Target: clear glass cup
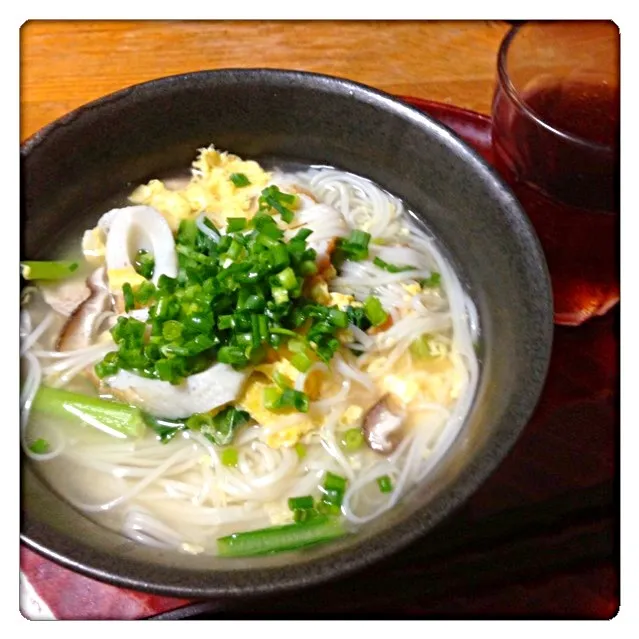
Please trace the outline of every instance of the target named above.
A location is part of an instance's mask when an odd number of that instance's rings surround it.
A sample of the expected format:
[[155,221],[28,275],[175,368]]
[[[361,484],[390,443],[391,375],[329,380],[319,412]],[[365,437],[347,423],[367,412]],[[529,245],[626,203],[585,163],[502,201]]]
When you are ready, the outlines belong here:
[[498,80],[492,107],[493,151],[497,168],[513,189],[536,229],[546,256],[552,281],[556,324],[577,325],[595,315],[604,314],[619,301],[619,29],[614,23],[599,21],[562,21],[558,22],[529,22],[513,27],[504,39],[498,54]]

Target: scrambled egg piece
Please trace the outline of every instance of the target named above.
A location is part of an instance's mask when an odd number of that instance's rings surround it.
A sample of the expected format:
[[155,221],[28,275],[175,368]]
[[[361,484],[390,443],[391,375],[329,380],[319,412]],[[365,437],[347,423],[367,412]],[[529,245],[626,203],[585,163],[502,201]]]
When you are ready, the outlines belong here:
[[[251,217],[257,209],[257,195],[270,183],[271,175],[263,170],[257,162],[243,160],[236,155],[216,150],[212,144],[207,148],[200,149],[198,157],[192,164],[192,178],[184,188],[175,190],[168,189],[161,180],[152,180],[147,184],[139,186],[129,198],[133,203],[150,205],[160,211],[170,225],[172,230],[176,231],[181,220],[194,218],[205,210],[218,225],[223,225],[227,217]],[[231,175],[237,173],[245,174],[251,184],[238,188],[231,180]]]
[[391,393],[396,396],[406,405],[416,402],[420,403],[425,402],[441,403],[446,406],[458,397],[463,383],[463,366],[458,365],[458,355],[452,353],[442,344],[434,343],[433,348],[437,355],[430,358],[411,358],[410,353],[405,353],[389,370],[387,364],[387,358],[383,356],[373,359],[367,366],[367,372],[374,377],[377,385],[383,393]]
[[134,290],[147,280],[135,271],[134,267],[128,266],[130,267],[118,269],[110,269],[107,271],[107,275],[110,291],[120,291],[123,285],[128,282]]
[[[300,439],[305,434],[320,427],[323,420],[319,418],[312,419],[309,415],[295,412],[275,412],[266,408],[264,404],[264,389],[275,386],[263,376],[254,374],[249,379],[242,394],[236,403],[244,410],[248,412],[251,416],[262,428],[264,441],[270,448],[293,447]],[[281,428],[282,420],[292,421],[291,425]]]
[[283,376],[288,383],[293,386],[298,375],[299,375],[299,371],[286,359],[281,359],[271,364],[263,364],[256,367],[256,370],[266,375],[273,381],[275,381],[276,374]]
[[99,266],[104,263],[106,250],[106,235],[103,229],[96,227],[85,232],[82,239],[82,250],[85,258],[92,266]]
[[340,422],[343,426],[352,427],[358,425],[359,422],[364,412],[363,408],[357,405],[353,404],[348,407],[345,411],[340,418]]
[[330,299],[330,306],[337,306],[341,310],[345,310],[349,306],[354,306],[355,299],[352,295],[348,295],[335,292],[329,293]]
[[421,288],[420,284],[416,283],[410,284],[402,284],[401,285],[403,289],[407,292],[409,296],[406,296],[406,300],[409,301],[411,300],[413,296],[417,295],[422,292],[422,288]]

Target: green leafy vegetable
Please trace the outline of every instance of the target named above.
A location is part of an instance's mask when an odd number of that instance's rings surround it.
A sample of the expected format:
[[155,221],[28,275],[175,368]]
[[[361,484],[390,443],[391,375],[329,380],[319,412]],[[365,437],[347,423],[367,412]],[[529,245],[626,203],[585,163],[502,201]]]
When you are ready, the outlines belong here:
[[26,280],[56,280],[63,279],[70,276],[80,267],[77,261],[24,261],[20,263],[22,277]]
[[225,557],[235,557],[259,555],[297,549],[337,538],[347,533],[343,520],[337,518],[322,516],[312,517],[307,521],[246,532],[235,533],[218,539],[217,546],[219,555]]
[[215,445],[222,446],[226,446],[231,443],[238,429],[242,426],[250,419],[250,415],[246,412],[232,406],[228,406],[214,416],[207,414],[196,414],[187,419],[186,424],[187,428],[200,432]]
[[161,443],[165,444],[172,440],[177,434],[186,429],[186,425],[184,421],[176,420],[171,420],[155,417],[146,413],[141,414],[146,425],[154,431],[158,439]]
[[141,436],[146,428],[140,409],[121,403],[88,396],[61,389],[40,386],[32,405],[32,410],[54,417],[60,417],[79,424],[92,426],[109,434],[117,436],[122,435],[135,438]]

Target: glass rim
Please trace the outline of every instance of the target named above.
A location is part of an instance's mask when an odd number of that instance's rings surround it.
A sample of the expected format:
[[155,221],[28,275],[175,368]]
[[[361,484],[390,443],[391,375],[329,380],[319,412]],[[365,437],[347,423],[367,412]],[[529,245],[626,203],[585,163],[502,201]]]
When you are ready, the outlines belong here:
[[615,145],[600,144],[556,127],[550,124],[540,117],[523,99],[511,80],[507,70],[507,55],[513,41],[519,32],[525,27],[531,24],[531,22],[526,22],[512,26],[500,44],[498,52],[498,71],[499,81],[510,99],[531,119],[544,128],[557,136],[573,143],[596,151],[615,152]]

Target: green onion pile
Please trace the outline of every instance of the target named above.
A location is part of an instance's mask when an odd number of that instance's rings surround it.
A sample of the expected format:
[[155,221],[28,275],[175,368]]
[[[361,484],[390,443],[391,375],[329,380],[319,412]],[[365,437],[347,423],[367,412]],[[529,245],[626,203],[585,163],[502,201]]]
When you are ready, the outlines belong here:
[[[229,217],[226,235],[221,233],[205,216],[202,222],[211,233],[204,232],[194,220],[182,220],[177,233],[178,273],[176,279],[161,275],[156,286],[150,281],[154,267],[153,257],[140,250],[135,261],[135,268],[146,280],[135,291],[128,282],[122,289],[126,311],[149,306],[149,316],[145,323],[130,317],[120,317],[110,333],[119,349],[109,353],[94,367],[99,378],[115,375],[121,368],[142,376],[179,384],[185,377],[205,370],[214,362],[229,364],[238,369],[264,362],[270,350],[287,345],[292,354],[291,363],[303,373],[317,361],[329,362],[339,347],[338,331],[353,324],[364,330],[382,323],[388,318],[378,299],[370,297],[361,308],[348,307],[344,310],[319,304],[305,295],[305,281],[317,273],[316,252],[305,244],[312,230],[302,229],[287,242],[274,216],[288,223],[293,219],[296,196],[282,192],[274,185],[263,190],[259,200],[259,211],[251,220]],[[370,234],[354,230],[348,238],[339,238],[336,259],[366,259]],[[304,413],[308,407],[304,394],[283,387],[270,390],[268,401],[270,408],[292,407]]]

